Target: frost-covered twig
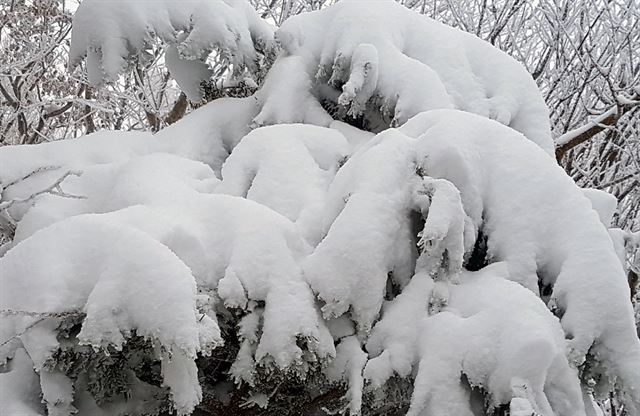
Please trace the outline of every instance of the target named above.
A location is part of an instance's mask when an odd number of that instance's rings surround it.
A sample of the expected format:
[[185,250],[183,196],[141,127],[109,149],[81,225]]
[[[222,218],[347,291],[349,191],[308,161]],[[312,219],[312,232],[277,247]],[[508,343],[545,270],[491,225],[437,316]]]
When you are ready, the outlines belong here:
[[618,122],[623,115],[640,104],[640,94],[636,94],[632,97],[627,97],[620,95],[616,98],[617,104],[597,117],[593,120],[582,126],[564,133],[555,140],[556,146],[556,159],[561,160],[564,155],[571,149],[578,145],[587,141],[599,133],[608,129],[615,127]]
[[73,316],[81,314],[81,312],[77,310],[64,311],[60,312],[39,312],[18,310],[6,309],[0,309],[0,316],[23,316],[32,317],[53,318],[51,317],[59,318]]
[[69,176],[80,176],[83,171],[69,170],[62,175],[50,185],[45,188],[34,193],[26,197],[20,198],[15,198],[4,202],[0,202],[0,211],[5,211],[12,207],[13,205],[23,203],[28,203],[38,196],[44,194],[51,194],[67,198],[84,199],[87,197],[69,194],[62,190],[61,185]]
[[43,166],[34,170],[23,176],[13,180],[5,185],[0,182],[0,189],[7,189],[7,188],[25,180],[40,173],[49,171],[54,170],[60,169],[60,166]]
[[63,318],[82,315],[82,312],[74,310],[58,312],[44,312],[22,311],[7,309],[2,309],[0,312],[0,317],[11,316],[36,317],[40,318],[31,323],[21,331],[8,339],[1,342],[0,347],[1,347],[18,338],[26,333],[36,325],[48,318]]

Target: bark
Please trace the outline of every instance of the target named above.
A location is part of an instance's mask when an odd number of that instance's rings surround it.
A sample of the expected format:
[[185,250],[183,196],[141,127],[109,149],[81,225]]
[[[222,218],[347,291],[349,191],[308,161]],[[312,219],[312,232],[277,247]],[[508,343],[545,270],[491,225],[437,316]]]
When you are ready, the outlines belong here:
[[167,116],[165,120],[169,125],[174,123],[179,120],[185,115],[188,105],[188,101],[185,93],[182,91],[179,97],[174,104],[171,110]]
[[611,109],[604,113],[599,117],[585,125],[577,129],[568,132],[559,137],[556,141],[556,159],[560,162],[569,150],[589,140],[598,134],[605,130],[615,126],[622,116],[637,106],[640,95],[636,94],[630,101],[637,102],[621,104]]

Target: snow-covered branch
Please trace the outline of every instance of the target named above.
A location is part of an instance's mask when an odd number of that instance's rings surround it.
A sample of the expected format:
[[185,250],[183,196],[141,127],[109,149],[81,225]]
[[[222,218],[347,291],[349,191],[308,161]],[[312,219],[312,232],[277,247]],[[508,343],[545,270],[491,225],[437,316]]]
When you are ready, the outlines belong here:
[[633,98],[629,98],[622,96],[618,99],[618,104],[594,118],[586,124],[563,134],[555,139],[556,153],[556,159],[560,162],[566,153],[573,148],[587,141],[596,135],[610,128],[615,128],[618,121],[624,114],[640,104],[640,95],[636,94]]

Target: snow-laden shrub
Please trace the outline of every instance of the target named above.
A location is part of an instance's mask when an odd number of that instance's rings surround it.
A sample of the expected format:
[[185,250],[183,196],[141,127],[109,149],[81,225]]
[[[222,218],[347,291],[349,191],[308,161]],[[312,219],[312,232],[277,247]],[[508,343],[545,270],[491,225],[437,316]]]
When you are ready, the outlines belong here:
[[[549,155],[551,143],[544,104],[531,79],[512,59],[474,38],[412,13],[390,1],[363,8],[355,1],[345,0],[338,5],[291,19],[275,35],[284,49],[255,97],[215,101],[154,136],[142,133],[98,133],[75,140],[0,149],[0,224],[13,238],[0,249],[1,413],[99,415],[152,414],[173,409],[185,415],[213,396],[222,405],[234,406],[233,385],[248,405],[268,408],[304,395],[312,402],[344,390],[347,410],[354,414],[379,408],[387,397],[400,397],[410,415],[488,414],[508,406],[512,415],[593,415],[592,398],[616,386],[630,413],[640,408],[640,349],[622,261],[636,241],[634,234],[607,229],[613,204],[601,195],[579,189]],[[114,78],[131,54],[140,53],[153,32],[182,52],[180,59],[203,57],[217,45],[241,68],[256,57],[249,44],[271,44],[262,23],[242,1],[169,3],[126,2],[113,9],[107,1],[87,0],[78,11],[73,46],[77,60],[86,52],[92,72]],[[335,120],[322,108],[329,100],[380,134],[374,135]],[[180,83],[201,81],[187,72],[175,75]],[[298,395],[279,393],[293,384],[298,385]],[[104,17],[92,26],[93,11]]]

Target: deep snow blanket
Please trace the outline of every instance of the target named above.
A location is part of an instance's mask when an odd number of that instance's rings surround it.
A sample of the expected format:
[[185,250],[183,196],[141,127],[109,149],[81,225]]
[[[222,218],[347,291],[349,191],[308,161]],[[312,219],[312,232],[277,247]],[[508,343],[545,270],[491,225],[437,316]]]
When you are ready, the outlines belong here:
[[[588,352],[607,376],[615,376],[626,391],[629,409],[639,402],[640,350],[623,270],[606,230],[589,200],[544,151],[516,131],[483,117],[454,110],[438,110],[420,114],[398,129],[390,129],[374,137],[337,123],[332,129],[297,124],[261,128],[237,140],[225,132],[239,120],[218,120],[205,129],[216,140],[205,142],[199,134],[177,135],[220,106],[242,110],[244,99],[215,102],[156,136],[121,133],[27,147],[10,147],[0,150],[3,215],[16,223],[15,237],[0,260],[0,309],[36,313],[58,313],[73,310],[87,314],[77,340],[96,348],[121,347],[133,330],[162,347],[163,379],[179,412],[187,415],[202,398],[193,358],[223,344],[218,323],[222,310],[243,310],[237,334],[242,344],[230,373],[236,381],[254,384],[261,367],[304,374],[322,361],[327,379],[348,381],[352,412],[360,409],[364,385],[380,388],[392,375],[416,378],[410,414],[438,412],[455,404],[460,414],[471,414],[468,388],[459,382],[462,372],[470,383],[487,391],[491,407],[510,402],[513,409],[530,407],[542,415],[580,415],[584,411],[577,370]],[[39,409],[38,396],[28,392],[42,390],[49,412],[89,411],[83,388],[61,372],[50,373],[46,363],[59,346],[56,336],[57,319],[18,314],[2,316],[3,359],[14,357],[10,369],[0,380],[19,378],[22,393],[3,398],[3,409]],[[480,236],[486,236],[485,268],[475,274],[463,270]],[[538,284],[554,287],[545,304],[539,297]],[[219,160],[229,142],[233,150],[220,169]],[[250,113],[237,112],[239,119],[250,120]],[[56,189],[49,186],[62,176],[63,180]]]
[[[345,0],[332,7],[291,18],[275,33],[281,52],[260,90],[252,98],[215,100],[157,134],[101,132],[74,140],[0,149],[0,226],[13,240],[0,248],[0,359],[8,371],[0,373],[0,414],[132,414],[150,404],[155,393],[164,388],[179,414],[190,414],[202,399],[195,359],[223,346],[223,324],[238,338],[239,348],[229,371],[233,381],[258,389],[264,372],[301,377],[320,371],[329,381],[347,382],[351,413],[358,414],[368,391],[379,389],[394,376],[414,378],[410,415],[472,414],[471,388],[482,388],[489,408],[508,404],[512,414],[590,415],[589,385],[581,384],[580,369],[604,391],[617,382],[629,411],[640,412],[640,350],[621,259],[606,229],[614,205],[600,195],[579,189],[554,162],[546,107],[529,74],[512,59],[478,39],[418,15],[389,0],[363,4],[358,0]],[[205,60],[213,49],[229,60],[237,77],[255,70],[273,47],[272,31],[244,0],[120,2],[85,0],[75,16],[71,51],[74,65],[86,55],[90,78],[97,83],[115,78],[132,55],[141,54],[155,35],[170,44],[166,64],[192,99],[199,99],[201,81],[209,76]],[[104,405],[91,396],[86,380],[49,365],[61,345],[59,324],[70,313],[85,317],[72,341],[101,353],[122,349],[135,333],[149,342],[160,365],[161,387],[130,377],[132,398]],[[322,106],[329,102],[351,117],[362,117],[377,136],[334,120]]]

